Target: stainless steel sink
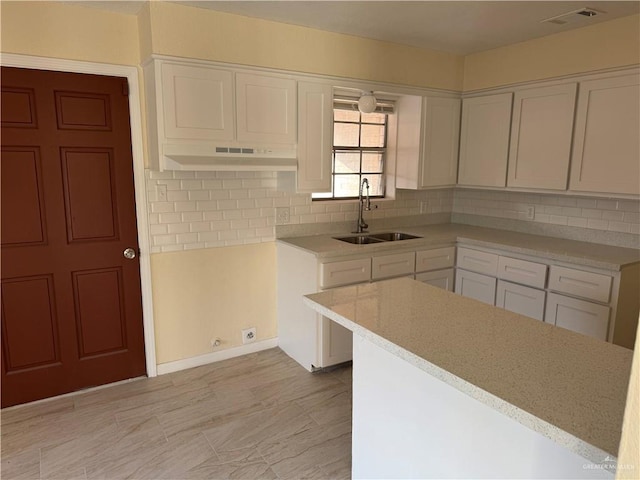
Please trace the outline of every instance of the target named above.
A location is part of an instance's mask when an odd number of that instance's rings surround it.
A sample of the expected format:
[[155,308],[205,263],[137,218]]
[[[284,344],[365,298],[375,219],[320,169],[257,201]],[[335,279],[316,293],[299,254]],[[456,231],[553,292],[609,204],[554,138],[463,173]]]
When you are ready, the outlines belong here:
[[399,232],[388,232],[384,233],[367,235],[359,235],[343,237],[333,237],[337,240],[349,243],[361,245],[378,243],[390,241],[396,241],[419,238],[421,237],[416,236]]
[[358,236],[338,237],[333,237],[338,240],[349,243],[361,245],[366,244],[382,243],[385,240],[375,238],[365,235],[356,235]]
[[386,232],[388,233],[373,234],[368,236],[371,238],[377,239],[385,241],[399,241],[403,240],[421,238],[417,236],[399,232]]

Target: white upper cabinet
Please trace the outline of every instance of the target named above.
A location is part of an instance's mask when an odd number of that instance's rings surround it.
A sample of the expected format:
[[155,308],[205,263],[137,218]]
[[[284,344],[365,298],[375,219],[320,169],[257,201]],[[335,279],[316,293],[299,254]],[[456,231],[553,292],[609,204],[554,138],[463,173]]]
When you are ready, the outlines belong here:
[[163,63],[161,67],[162,85],[161,89],[162,103],[162,110],[164,121],[164,137],[169,140],[233,140],[234,135],[233,88],[233,73],[229,71],[197,66],[187,66],[168,63]]
[[237,136],[239,141],[258,143],[295,144],[297,139],[296,130],[296,81],[291,79],[254,74],[236,73],[236,82]]
[[453,98],[403,96],[396,104],[398,115],[397,156],[397,176],[396,185],[400,188],[416,189],[443,186],[451,186],[456,184],[460,118],[460,100]]
[[640,75],[634,74],[617,77],[581,82],[576,115],[570,183],[570,191],[640,194]]
[[565,190],[567,186],[577,83],[552,86],[522,90],[515,93],[509,155],[507,185],[511,187],[520,187]]
[[460,150],[458,184],[472,186],[505,187],[506,183],[507,163],[511,119],[512,93],[492,95],[462,99],[462,116],[460,140]]
[[330,85],[326,85],[307,82],[298,82],[298,157],[297,192],[331,192],[331,172],[333,137],[333,89]]

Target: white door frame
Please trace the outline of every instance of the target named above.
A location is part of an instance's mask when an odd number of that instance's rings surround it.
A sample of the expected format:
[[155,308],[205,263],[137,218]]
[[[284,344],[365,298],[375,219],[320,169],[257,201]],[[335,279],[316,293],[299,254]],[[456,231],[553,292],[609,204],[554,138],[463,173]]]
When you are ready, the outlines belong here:
[[150,261],[150,240],[148,222],[143,142],[139,72],[138,67],[98,63],[15,54],[4,53],[0,55],[0,64],[4,66],[45,70],[124,77],[128,78],[129,90],[129,109],[133,162],[137,225],[138,233],[141,286],[146,368],[148,377],[155,377],[157,373],[152,294],[152,285]]

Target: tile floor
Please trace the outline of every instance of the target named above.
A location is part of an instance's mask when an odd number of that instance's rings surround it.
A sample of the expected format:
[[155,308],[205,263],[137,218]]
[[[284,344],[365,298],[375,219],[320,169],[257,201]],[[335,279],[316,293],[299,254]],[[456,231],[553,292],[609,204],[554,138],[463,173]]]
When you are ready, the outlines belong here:
[[242,357],[150,379],[137,380],[111,387],[27,406],[3,410],[1,414],[2,479],[225,479],[230,478],[253,479],[350,479],[351,459],[351,368],[344,368],[325,373],[310,374],[277,348]]

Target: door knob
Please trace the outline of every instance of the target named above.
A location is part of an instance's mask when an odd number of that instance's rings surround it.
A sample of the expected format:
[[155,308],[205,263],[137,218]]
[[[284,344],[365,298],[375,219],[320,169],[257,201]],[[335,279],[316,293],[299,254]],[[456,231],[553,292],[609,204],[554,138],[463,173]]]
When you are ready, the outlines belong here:
[[131,260],[135,258],[136,256],[136,252],[134,248],[126,248],[123,252],[123,256],[127,259]]

